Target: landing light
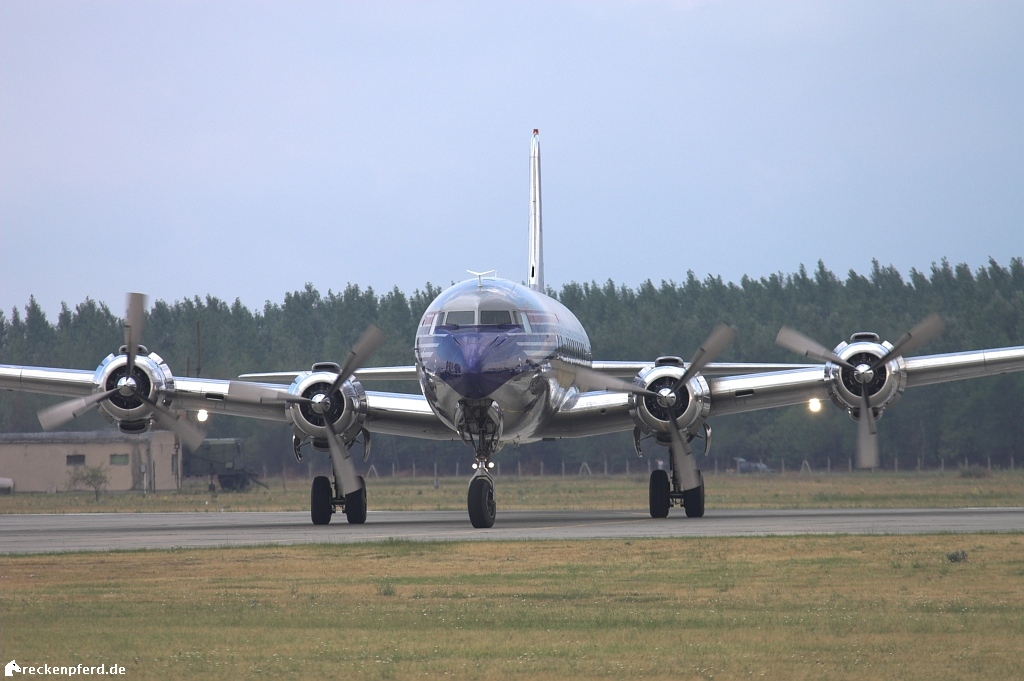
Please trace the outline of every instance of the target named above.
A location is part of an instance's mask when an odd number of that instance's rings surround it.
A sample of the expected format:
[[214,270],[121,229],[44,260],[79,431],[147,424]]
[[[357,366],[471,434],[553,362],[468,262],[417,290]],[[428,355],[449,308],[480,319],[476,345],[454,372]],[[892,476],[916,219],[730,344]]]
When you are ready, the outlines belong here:
[[811,398],[808,403],[808,407],[811,412],[816,413],[821,410],[821,401],[817,398]]
[[197,413],[196,417],[199,422],[206,422],[209,416],[208,411],[204,409],[200,409]]

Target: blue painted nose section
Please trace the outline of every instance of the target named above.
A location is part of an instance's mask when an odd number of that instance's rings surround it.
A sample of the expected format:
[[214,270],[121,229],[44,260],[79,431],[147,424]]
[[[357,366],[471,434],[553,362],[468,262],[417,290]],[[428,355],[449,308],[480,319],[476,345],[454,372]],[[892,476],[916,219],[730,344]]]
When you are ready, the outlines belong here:
[[439,378],[463,397],[469,399],[480,399],[488,397],[519,373],[525,363],[525,356],[518,344],[507,333],[481,332],[462,330],[440,336],[435,356],[434,370]]

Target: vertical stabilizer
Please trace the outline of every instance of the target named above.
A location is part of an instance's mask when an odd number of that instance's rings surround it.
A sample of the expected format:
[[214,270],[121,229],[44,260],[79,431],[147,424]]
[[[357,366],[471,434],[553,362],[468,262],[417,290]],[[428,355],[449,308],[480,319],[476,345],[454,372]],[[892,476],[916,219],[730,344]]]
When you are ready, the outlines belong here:
[[545,292],[543,261],[543,240],[541,194],[541,180],[539,134],[538,130],[534,129],[531,143],[530,166],[530,215],[529,238],[529,267],[527,283],[530,289]]

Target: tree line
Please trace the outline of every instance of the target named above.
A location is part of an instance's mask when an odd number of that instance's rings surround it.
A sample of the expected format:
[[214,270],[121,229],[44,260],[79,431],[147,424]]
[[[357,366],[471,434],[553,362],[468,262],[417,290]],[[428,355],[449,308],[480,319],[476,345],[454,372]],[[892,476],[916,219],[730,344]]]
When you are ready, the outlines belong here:
[[[994,260],[974,272],[965,264],[936,263],[927,274],[913,269],[905,279],[898,270],[874,262],[870,273],[838,277],[819,262],[816,269],[726,283],[719,277],[698,278],[690,271],[683,281],[644,282],[636,289],[613,283],[570,283],[550,293],[576,314],[589,333],[595,359],[644,360],[670,354],[688,359],[717,322],[723,321],[738,331],[736,341],[719,360],[741,362],[801,362],[773,343],[782,324],[795,327],[830,348],[857,331],[873,331],[891,342],[933,310],[947,322],[947,332],[918,352],[929,354],[1024,344],[1024,260],[1014,257],[1005,268]],[[244,372],[306,369],[317,361],[341,361],[367,324],[376,323],[388,336],[371,365],[413,364],[412,341],[419,318],[440,289],[430,284],[408,296],[396,288],[383,294],[351,284],[342,291],[322,294],[309,284],[258,311],[210,296],[154,304],[147,317],[143,342],[167,361],[175,374],[231,379]],[[1011,374],[912,390],[878,422],[883,466],[891,469],[899,456],[901,468],[991,460],[994,465],[1024,464],[1024,376]],[[814,467],[844,466],[854,450],[856,427],[845,414],[829,405],[816,415],[800,406],[713,419],[714,441],[711,453],[724,465],[735,456],[793,469],[806,460]],[[0,311],[0,363],[92,369],[123,343],[122,319],[104,304],[88,299],[71,308],[65,304],[53,322],[31,297],[23,310]],[[504,449],[496,460],[535,473],[543,462],[550,473],[566,461],[574,472],[583,461],[621,471],[633,453],[629,434],[543,443]],[[288,427],[249,419],[214,416],[208,425],[211,437],[243,437],[248,455],[274,472],[293,465]],[[379,470],[415,466],[426,472],[435,463],[447,474],[462,460],[464,473],[472,451],[460,443],[438,443],[382,436],[375,438],[373,458]],[[0,396],[0,431],[38,432],[35,412],[55,398],[7,392]],[[68,426],[73,429],[109,427],[94,413]],[[417,392],[416,384],[375,386],[368,388]]]

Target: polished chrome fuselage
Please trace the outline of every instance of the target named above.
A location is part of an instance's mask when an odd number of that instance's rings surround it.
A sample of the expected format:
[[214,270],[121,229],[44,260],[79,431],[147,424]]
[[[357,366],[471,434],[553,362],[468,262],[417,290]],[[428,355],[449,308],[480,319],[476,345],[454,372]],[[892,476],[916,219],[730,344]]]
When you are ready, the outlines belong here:
[[[415,353],[419,382],[430,407],[444,424],[456,431],[461,431],[460,414],[467,406],[493,403],[501,413],[501,442],[527,442],[533,440],[555,413],[573,402],[579,393],[564,365],[591,365],[591,345],[582,325],[566,307],[549,297],[515,282],[496,279],[473,279],[457,284],[441,294],[425,311],[416,334]],[[505,314],[509,315],[507,324],[488,323]],[[454,324],[446,322],[459,315],[470,323]]]

